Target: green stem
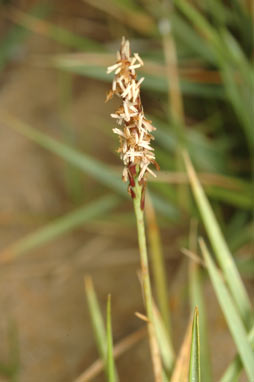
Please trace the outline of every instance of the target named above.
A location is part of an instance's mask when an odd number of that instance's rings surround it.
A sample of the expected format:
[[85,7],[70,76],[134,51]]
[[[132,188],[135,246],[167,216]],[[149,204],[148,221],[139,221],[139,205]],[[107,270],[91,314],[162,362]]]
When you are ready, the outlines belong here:
[[150,348],[152,359],[153,365],[153,369],[156,382],[162,382],[162,369],[161,360],[159,352],[159,348],[155,332],[153,312],[153,305],[151,287],[149,272],[146,238],[144,220],[144,212],[141,208],[142,190],[142,186],[139,185],[137,179],[134,189],[135,194],[134,203],[134,207],[136,218],[138,238],[140,254],[141,268],[141,274],[143,290],[147,316],[148,320],[148,328]]
[[168,334],[169,341],[172,343],[171,338],[170,312],[169,310],[167,280],[165,269],[165,263],[163,255],[160,233],[158,228],[155,211],[150,198],[147,194],[146,207],[145,211],[146,213],[146,219],[148,231],[148,236],[151,252],[151,256],[152,274],[154,277],[155,286],[157,294],[159,310],[160,310],[163,321]]
[[140,206],[141,200],[142,187],[136,181],[136,185],[134,190],[136,197],[133,199],[134,203],[134,207],[136,218],[138,238],[140,254],[141,268],[142,280],[146,307],[148,319],[152,322],[153,321],[152,304],[152,300],[151,285],[150,281],[148,259],[147,250],[145,229],[144,220],[144,213]]

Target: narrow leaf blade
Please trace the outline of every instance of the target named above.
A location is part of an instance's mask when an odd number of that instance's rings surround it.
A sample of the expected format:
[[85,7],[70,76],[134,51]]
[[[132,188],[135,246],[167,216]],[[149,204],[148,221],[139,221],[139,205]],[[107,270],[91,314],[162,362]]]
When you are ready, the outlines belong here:
[[199,328],[199,324],[198,309],[196,306],[194,313],[193,323],[192,328],[192,335],[191,350],[190,359],[189,378],[189,382],[199,382],[201,381],[200,366],[200,347]]
[[228,285],[240,312],[243,320],[247,324],[249,320],[251,312],[251,305],[243,283],[232,256],[226,243],[213,211],[211,207],[200,182],[199,181],[190,159],[187,153],[184,153],[184,159],[189,179],[196,202],[213,249],[218,261],[225,276]]
[[108,382],[116,382],[115,365],[114,361],[113,348],[112,328],[111,325],[111,297],[109,294],[107,304],[107,353],[106,366],[107,370]]
[[[47,150],[58,155],[63,159],[67,161],[109,188],[123,196],[128,198],[127,187],[123,183],[120,176],[108,166],[96,159],[90,156],[62,143],[18,120],[9,114],[1,114],[1,119],[5,124],[14,129],[29,139],[35,142]],[[155,194],[150,192],[150,195],[153,201],[155,208],[162,214],[170,219],[176,219],[178,216],[178,211],[175,206],[171,205]]]
[[204,286],[202,275],[200,267],[197,263],[193,262],[190,265],[190,285],[192,306],[198,306],[200,314],[199,317],[200,345],[200,353],[201,375],[203,380],[207,382],[212,382],[211,367],[209,350],[208,341],[208,330],[207,325],[205,304],[203,292]]
[[85,291],[90,315],[92,323],[97,346],[100,357],[105,363],[107,356],[107,340],[106,331],[101,310],[98,301],[95,291],[93,283],[91,277],[86,276],[84,280]]
[[107,195],[95,201],[61,217],[41,228],[34,232],[29,234],[7,248],[1,251],[0,256],[0,262],[10,261],[21,255],[23,255],[34,249],[39,247],[59,237],[64,234],[77,228],[87,221],[91,220],[93,218],[109,211],[117,205],[120,199],[112,195]]
[[254,354],[252,351],[250,343],[248,341],[247,334],[243,323],[232,299],[229,293],[227,288],[224,283],[203,240],[200,240],[200,245],[202,253],[206,263],[207,267],[217,298],[226,320],[230,331],[233,338],[237,347],[239,353],[246,372],[248,377],[250,381],[254,380]]

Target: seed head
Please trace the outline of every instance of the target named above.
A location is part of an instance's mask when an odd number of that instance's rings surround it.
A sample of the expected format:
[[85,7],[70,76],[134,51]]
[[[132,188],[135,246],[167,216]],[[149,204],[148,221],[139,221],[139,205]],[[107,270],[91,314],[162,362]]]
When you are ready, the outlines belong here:
[[108,92],[106,102],[116,94],[122,101],[122,105],[111,115],[119,126],[113,129],[113,132],[119,136],[120,146],[117,151],[119,152],[124,165],[122,178],[126,183],[129,179],[129,192],[133,198],[135,196],[134,189],[136,176],[139,184],[145,187],[147,175],[149,173],[156,177],[155,173],[149,167],[152,163],[159,171],[159,166],[155,160],[154,150],[149,144],[154,138],[151,133],[156,129],[149,120],[145,118],[140,96],[140,86],[144,79],[144,77],[138,80],[135,70],[144,65],[142,60],[136,52],[131,56],[129,41],[123,37],[122,40],[120,50],[117,54],[117,60],[115,64],[107,68],[107,73],[115,72],[115,76],[112,85],[112,89]]

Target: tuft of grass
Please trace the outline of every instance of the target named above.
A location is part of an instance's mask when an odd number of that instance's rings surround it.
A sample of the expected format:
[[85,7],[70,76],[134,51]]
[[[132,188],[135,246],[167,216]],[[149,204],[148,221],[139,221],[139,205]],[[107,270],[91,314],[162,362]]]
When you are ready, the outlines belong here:
[[[111,37],[111,43],[99,43],[95,38],[83,37],[65,28],[42,19],[51,12],[51,4],[42,2],[25,12],[13,7],[0,7],[4,18],[14,23],[0,43],[0,70],[5,68],[23,45],[26,37],[34,33],[57,42],[66,50],[70,48],[79,51],[64,54],[39,56],[40,64],[52,66],[57,70],[66,71],[70,80],[77,75],[103,81],[111,81],[104,71],[110,56],[109,52],[122,32],[133,37],[135,46],[139,47],[148,63],[143,72],[146,78],[143,88],[148,90],[152,103],[151,117],[158,129],[155,134],[159,161],[163,169],[179,178],[183,175],[178,164],[181,144],[187,149],[198,171],[212,172],[197,175],[189,158],[185,158],[188,177],[198,209],[219,268],[215,264],[204,241],[201,245],[206,267],[228,326],[236,344],[238,353],[221,378],[221,382],[235,381],[244,367],[249,379],[253,378],[253,349],[254,333],[250,323],[252,308],[239,271],[253,278],[253,261],[251,257],[253,190],[250,167],[253,162],[253,108],[250,101],[253,97],[254,72],[253,67],[253,2],[235,0],[230,4],[217,0],[194,3],[186,0],[174,0],[175,7],[165,7],[166,3],[141,0],[142,4],[136,0],[110,0],[104,4],[98,0],[87,0],[91,7],[99,11],[100,16],[93,25],[101,24]],[[149,293],[149,304],[153,306],[154,333],[151,348],[164,368],[161,373],[165,382],[173,367],[172,382],[187,382],[189,373],[191,380],[207,382],[212,380],[209,372],[206,316],[203,291],[205,273],[199,264],[191,262],[189,277],[191,293],[190,300],[192,307],[199,306],[199,317],[196,309],[193,321],[188,328],[180,354],[175,361],[171,343],[168,339],[170,314],[167,303],[168,293],[157,221],[148,218],[148,233],[151,240],[151,254],[157,257],[157,269],[154,273],[155,287],[158,292],[159,314]],[[92,176],[101,186],[114,191],[121,197],[126,197],[127,193],[116,171],[102,162],[74,148],[69,137],[62,143],[1,112],[1,120],[47,150],[57,155],[82,174]],[[6,259],[13,259],[45,244],[81,225],[96,216],[107,215],[118,203],[120,198],[111,195],[96,200],[55,220],[10,246],[5,252]],[[107,325],[105,325],[91,280],[86,281],[87,296],[100,358],[100,368],[103,363],[108,381],[115,381],[110,297],[107,304]],[[171,222],[185,224],[185,220],[196,213],[194,204],[189,200],[179,203],[175,185],[189,182],[185,180],[165,185],[159,178],[150,184],[152,204],[158,213]],[[180,134],[174,123],[168,123],[168,108],[182,126],[186,122],[191,125]],[[171,29],[162,35],[158,30],[157,23],[162,18],[166,21],[170,20]],[[15,362],[0,365],[0,369],[8,377],[16,367]],[[247,256],[243,259],[234,258],[232,254],[239,249]],[[188,215],[179,222],[180,212],[183,208]],[[156,230],[150,230],[149,223],[156,225]],[[212,209],[207,196],[214,202]],[[35,63],[29,55],[29,65]],[[189,248],[194,254],[198,251],[194,248]],[[160,49],[163,41],[164,52]],[[102,123],[101,130],[107,127]]]

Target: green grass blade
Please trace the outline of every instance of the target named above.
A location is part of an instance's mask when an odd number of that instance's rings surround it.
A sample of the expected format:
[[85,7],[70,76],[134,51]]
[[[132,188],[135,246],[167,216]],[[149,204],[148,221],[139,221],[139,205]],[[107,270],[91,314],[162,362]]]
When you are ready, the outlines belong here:
[[109,294],[107,304],[107,351],[106,366],[107,372],[108,382],[116,382],[115,365],[114,361],[113,348],[112,328],[111,325],[111,297]]
[[[5,113],[0,117],[4,122],[7,125],[41,146],[46,149],[58,155],[62,158],[91,176],[109,188],[123,196],[128,198],[127,187],[122,181],[120,174],[118,174],[103,163],[92,157],[60,142],[20,121],[13,117]],[[175,219],[179,216],[178,211],[175,206],[171,205],[153,193],[150,193],[155,208],[166,217],[170,219]]]
[[[214,138],[211,140],[202,133],[198,131],[199,126],[196,126],[192,129],[186,130],[185,135],[185,145],[193,159],[194,163],[199,163],[199,170],[202,170],[212,172],[225,172],[225,168],[226,154],[228,150],[228,142],[222,146],[222,139],[219,140]],[[157,129],[154,133],[156,141],[164,149],[173,154],[176,149],[178,139],[173,129],[169,129],[167,123],[154,116],[150,117]]]
[[207,61],[214,64],[215,58],[211,47],[202,40],[202,37],[197,34],[194,28],[193,28],[185,21],[183,17],[179,16],[179,14],[173,11],[172,16],[172,22],[173,26],[174,34],[178,40],[179,40],[184,44],[193,49],[196,53],[202,57]]
[[234,206],[242,209],[249,210],[253,207],[253,198],[251,190],[251,186],[247,187],[242,187],[242,188],[241,192],[234,190],[228,190],[224,188],[220,187],[216,187],[210,186],[206,188],[206,190],[207,194],[215,200],[221,201],[227,204],[230,204]]
[[168,333],[164,322],[160,314],[154,303],[153,305],[154,323],[155,330],[162,359],[164,368],[166,372],[167,376],[172,370],[173,366],[175,357],[173,348],[171,340],[168,335]]
[[111,327],[110,297],[109,295],[107,306],[107,324],[105,328],[103,317],[98,301],[94,287],[91,277],[87,276],[84,279],[85,291],[87,299],[88,306],[91,319],[97,347],[100,358],[104,361],[105,374],[108,382],[117,382],[118,378],[116,369],[114,364],[113,349],[113,345]]
[[84,280],[85,284],[85,289],[87,300],[90,315],[97,346],[98,352],[101,359],[105,362],[107,357],[107,339],[106,330],[101,310],[98,301],[95,291],[93,283],[91,277],[87,276]]
[[219,303],[222,310],[232,336],[234,340],[236,345],[247,375],[250,381],[254,380],[254,354],[251,348],[243,322],[235,306],[235,304],[227,288],[223,282],[222,278],[212,259],[212,258],[203,240],[200,240],[200,245],[202,253],[206,263],[209,275],[211,280]]
[[17,257],[43,245],[76,228],[95,217],[105,213],[112,209],[118,204],[119,200],[118,198],[112,195],[108,195],[70,213],[59,218],[54,221],[21,239],[21,240],[7,248],[1,252],[0,261],[7,261]]
[[[77,63],[73,60],[66,58],[62,56],[59,56],[50,61],[51,65],[57,68],[92,78],[97,79],[108,82],[112,82],[112,77],[105,73],[105,67],[92,65],[89,63],[88,65],[84,63],[83,64]],[[224,98],[224,92],[221,86],[216,84],[204,84],[196,83],[183,79],[180,82],[180,87],[183,94],[189,94],[193,96],[220,99]],[[145,89],[164,93],[168,93],[168,86],[165,80],[165,76],[160,74],[152,75],[145,72],[145,80],[142,85],[143,89]],[[139,73],[142,75],[142,72]]]
[[26,137],[35,142],[44,148],[58,155],[65,160],[66,160],[98,180],[103,184],[116,191],[125,197],[126,193],[127,195],[126,188],[118,175],[114,172],[110,170],[107,166],[91,157],[77,150],[58,141],[20,121],[8,115],[4,120],[7,125],[13,128]]
[[225,52],[221,51],[221,46],[217,34],[213,28],[209,23],[202,15],[200,12],[198,12],[192,4],[185,0],[174,0],[174,1],[176,5],[184,14],[188,19],[192,21],[195,26],[202,31],[204,35],[210,44],[210,47],[214,49],[217,54],[222,54]]
[[190,290],[192,307],[198,306],[199,312],[199,320],[200,342],[200,354],[201,374],[202,380],[206,382],[212,382],[212,375],[210,357],[209,347],[208,340],[208,333],[206,312],[203,291],[204,287],[203,276],[199,265],[193,262],[190,265]]
[[[184,14],[200,31],[211,47],[215,55],[223,80],[224,87],[229,100],[233,106],[236,113],[240,121],[246,135],[249,146],[253,148],[254,143],[253,126],[253,108],[250,100],[253,98],[253,88],[254,80],[253,71],[239,45],[233,37],[233,36],[226,32],[221,27],[219,30],[212,26],[202,14],[189,2],[185,0],[175,0],[176,5]],[[235,73],[237,69],[238,81],[236,78]]]
[[[200,348],[200,356],[201,380],[208,382],[212,382],[212,375],[211,362],[209,348],[208,334],[207,319],[205,302],[204,295],[203,291],[205,286],[204,283],[203,273],[200,264],[195,261],[189,261],[189,277],[190,299],[192,310],[194,310],[198,306],[199,316]],[[190,225],[189,244],[189,248],[193,253],[197,253],[197,246],[198,224],[197,220],[193,219]]]
[[249,322],[251,311],[251,305],[243,283],[232,256],[222,234],[213,211],[206,196],[193,167],[189,156],[185,152],[184,158],[187,171],[190,182],[195,199],[205,227],[209,238],[218,261],[223,272],[228,285],[236,304],[237,304],[239,310],[242,318],[246,324]]
[[[242,370],[243,366],[243,365],[240,357],[238,353],[225,372],[220,380],[220,382],[226,382],[230,381],[231,382],[237,382],[238,380],[238,378]],[[251,344],[253,351],[254,349],[254,325],[249,333],[248,338],[248,339]]]
[[199,316],[198,309],[196,306],[194,313],[193,323],[192,330],[191,352],[190,356],[189,377],[189,382],[200,382],[201,380],[200,367],[200,348],[199,327]]

